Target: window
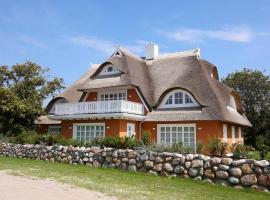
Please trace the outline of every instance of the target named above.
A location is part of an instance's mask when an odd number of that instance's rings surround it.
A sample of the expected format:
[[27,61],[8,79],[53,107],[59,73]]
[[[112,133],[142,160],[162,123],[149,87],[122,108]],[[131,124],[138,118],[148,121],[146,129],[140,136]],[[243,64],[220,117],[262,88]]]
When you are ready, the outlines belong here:
[[195,125],[193,124],[161,124],[159,125],[158,126],[158,143],[161,144],[170,146],[173,144],[177,144],[181,143],[184,145],[183,146],[192,148],[195,152],[196,140]]
[[49,126],[48,129],[48,133],[55,134],[60,134],[61,132],[61,126]]
[[73,139],[77,140],[83,143],[94,140],[95,139],[99,139],[104,137],[105,135],[105,125],[104,123],[96,124],[92,123],[94,124],[75,124],[73,127]]
[[241,127],[238,127],[238,141],[241,142],[242,142],[242,132]]
[[99,100],[102,101],[120,100],[127,100],[127,92],[125,91],[113,91],[111,92],[105,92],[99,93]]
[[227,125],[225,124],[223,124],[223,142],[226,142],[227,144]]
[[160,107],[163,108],[180,107],[192,107],[199,106],[199,105],[192,96],[192,95],[187,92],[187,91],[176,89],[178,90],[175,90],[166,95]]
[[111,64],[107,64],[102,70],[99,75],[109,75],[120,74],[120,71],[117,69]]
[[233,126],[231,127],[232,135],[232,143],[235,143],[235,127]]
[[131,123],[127,123],[127,137],[135,137],[135,124]]

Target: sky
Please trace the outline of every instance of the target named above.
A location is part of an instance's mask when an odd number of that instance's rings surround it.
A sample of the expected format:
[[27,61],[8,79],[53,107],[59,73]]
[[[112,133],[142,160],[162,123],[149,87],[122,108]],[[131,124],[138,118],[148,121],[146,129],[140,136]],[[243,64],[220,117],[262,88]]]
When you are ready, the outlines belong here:
[[270,0],[236,0],[206,0],[202,1],[170,0],[165,1],[153,0],[115,0],[111,1],[105,0],[79,0],[75,1],[59,0],[30,0],[26,1],[0,0],[0,65],[6,65],[11,66],[17,63],[23,63],[27,61],[34,61],[40,65],[51,69],[49,73],[51,77],[64,77],[66,87],[77,79],[94,63],[102,63],[111,55],[118,46],[122,46],[139,55],[144,57],[144,46],[151,41],[159,45],[160,53],[166,53],[201,48],[201,58],[208,60],[218,67],[220,77],[224,77],[229,73],[246,68],[265,70],[268,75],[270,71],[269,55],[270,51]]

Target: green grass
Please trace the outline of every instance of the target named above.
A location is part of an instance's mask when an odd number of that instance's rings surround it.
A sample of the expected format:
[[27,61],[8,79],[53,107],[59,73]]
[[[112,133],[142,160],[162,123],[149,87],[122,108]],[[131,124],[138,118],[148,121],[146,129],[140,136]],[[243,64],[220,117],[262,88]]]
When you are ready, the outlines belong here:
[[116,196],[120,199],[167,199],[194,199],[207,200],[212,199],[219,200],[223,199],[230,200],[234,199],[241,200],[245,200],[254,199],[258,200],[265,199],[270,199],[270,195],[265,193],[252,191],[246,189],[242,190],[238,190],[231,188],[227,188],[217,185],[213,185],[196,181],[179,178],[171,178],[159,177],[147,174],[138,173],[134,173],[112,169],[93,168],[86,166],[77,166],[64,164],[14,158],[0,157],[0,170],[11,170],[12,174],[32,177],[47,178],[85,188],[102,192],[108,195]]

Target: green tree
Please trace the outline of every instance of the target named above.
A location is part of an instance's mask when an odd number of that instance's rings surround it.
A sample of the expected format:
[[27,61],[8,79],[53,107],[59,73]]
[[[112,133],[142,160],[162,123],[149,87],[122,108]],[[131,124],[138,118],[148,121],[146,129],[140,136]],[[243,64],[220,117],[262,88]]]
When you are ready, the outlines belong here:
[[0,133],[7,135],[16,134],[23,130],[23,129],[30,130],[34,128],[34,120],[44,112],[42,107],[44,100],[55,95],[59,91],[64,88],[63,85],[63,79],[59,78],[50,78],[47,74],[49,70],[48,68],[44,68],[32,62],[25,62],[27,63],[13,65],[12,67],[0,66]]
[[270,146],[270,80],[269,76],[264,74],[264,72],[257,70],[247,69],[243,69],[245,70],[235,72],[230,74],[224,79],[222,81],[227,85],[231,87],[239,93],[241,97],[243,106],[247,117],[251,122],[253,126],[250,128],[246,129],[245,142],[253,146],[253,147],[257,147],[256,141],[259,136],[265,138],[267,145]]

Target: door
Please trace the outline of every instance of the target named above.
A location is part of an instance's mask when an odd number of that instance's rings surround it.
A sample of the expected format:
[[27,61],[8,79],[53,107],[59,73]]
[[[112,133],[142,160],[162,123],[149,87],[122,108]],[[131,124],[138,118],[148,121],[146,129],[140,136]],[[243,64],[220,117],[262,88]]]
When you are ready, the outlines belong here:
[[127,137],[135,137],[135,124],[131,123],[127,123]]

